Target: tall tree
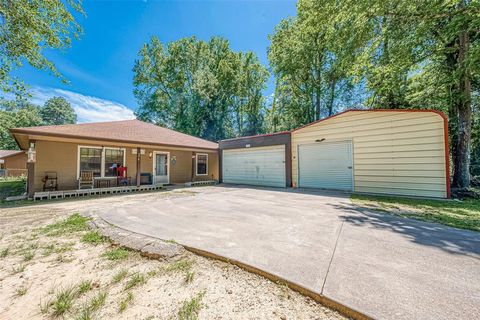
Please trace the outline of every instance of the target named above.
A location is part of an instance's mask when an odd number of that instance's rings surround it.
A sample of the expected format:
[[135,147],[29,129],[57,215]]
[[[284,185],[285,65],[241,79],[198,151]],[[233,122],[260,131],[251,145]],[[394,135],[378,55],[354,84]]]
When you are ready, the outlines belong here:
[[74,124],[77,120],[77,116],[74,110],[71,106],[69,102],[65,99],[61,97],[53,97],[45,102],[44,106],[40,109],[40,113],[44,124],[51,125]]
[[237,56],[238,73],[235,80],[236,88],[233,98],[233,114],[235,118],[234,127],[235,135],[242,136],[254,135],[263,132],[264,128],[264,99],[262,91],[268,78],[268,71],[259,62],[257,57],[252,52],[246,53],[238,53]]
[[70,46],[72,37],[77,39],[82,31],[71,11],[84,14],[81,4],[81,0],[69,0],[65,1],[59,0],[0,0],[0,89],[7,92],[14,92],[20,95],[24,89],[22,80],[11,75],[12,70],[21,67],[25,61],[35,68],[52,72],[56,76],[61,77],[55,66],[43,53],[44,49],[62,49]]
[[298,126],[333,114],[337,109],[341,109],[345,101],[352,102],[354,79],[350,64],[345,63],[347,57],[353,54],[350,44],[342,41],[341,26],[328,18],[336,13],[339,1],[327,0],[325,1],[299,1],[297,5],[298,12],[297,17],[286,19],[280,22],[270,37],[269,58],[272,69],[278,80],[276,94],[276,111],[288,114],[288,116],[277,116],[283,123],[282,127]]
[[453,161],[453,187],[462,188],[469,186],[470,176],[469,170],[472,120],[472,81],[480,71],[480,3],[474,0],[442,1],[433,0],[421,1],[402,1],[398,0],[382,1],[371,0],[362,3],[350,1],[349,5],[354,7],[354,12],[365,11],[366,22],[363,26],[368,26],[377,39],[376,46],[372,46],[370,41],[365,44],[368,49],[373,70],[383,70],[385,81],[368,84],[373,94],[383,96],[381,107],[406,108],[420,108],[437,107],[447,112],[449,116]]
[[155,36],[139,51],[139,58],[134,65],[134,93],[139,103],[136,114],[138,118],[211,140],[216,140],[239,135],[259,133],[263,127],[263,116],[264,102],[261,92],[265,85],[268,73],[253,53],[235,53],[230,49],[228,41],[222,38],[214,37],[207,42],[198,40],[194,37],[181,39],[165,46]]
[[14,150],[18,148],[17,144],[11,135],[9,131],[10,128],[35,126],[42,125],[42,119],[39,111],[39,107],[28,102],[22,101],[8,101],[2,100],[0,103],[0,149]]
[[[347,81],[353,76],[355,87],[352,91],[356,94],[362,91],[369,96],[363,100],[364,107],[385,108],[435,108],[446,112],[449,117],[453,164],[453,187],[468,187],[470,177],[469,168],[473,109],[477,110],[473,96],[479,92],[478,81],[480,70],[480,3],[476,0],[426,0],[422,1],[406,0],[367,0],[363,1],[347,0],[342,1],[328,0],[321,1],[309,0],[300,0],[297,5],[298,13],[296,18],[280,23],[273,36],[269,57],[275,73],[280,79],[278,89],[286,87],[290,106],[304,106],[304,101],[312,101],[318,93],[329,91],[313,85],[324,83],[329,74],[335,74],[335,66],[341,66],[341,75],[347,75]],[[329,57],[335,59],[318,72],[314,56]],[[320,35],[323,41],[315,43],[313,35]],[[299,114],[311,115],[311,102],[309,108]],[[317,73],[321,75],[322,81],[312,81]],[[275,110],[283,110],[278,106],[282,100],[279,96]],[[298,92],[305,92],[303,98]],[[303,62],[298,66],[298,60]]]

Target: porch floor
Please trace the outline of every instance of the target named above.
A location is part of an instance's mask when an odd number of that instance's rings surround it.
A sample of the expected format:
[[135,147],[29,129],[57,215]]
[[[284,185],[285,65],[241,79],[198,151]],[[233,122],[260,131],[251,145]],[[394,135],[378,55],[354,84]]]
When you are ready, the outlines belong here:
[[33,198],[34,201],[41,200],[55,199],[87,196],[96,195],[114,194],[121,193],[125,193],[145,191],[150,191],[163,189],[166,187],[162,184],[155,185],[128,186],[126,186],[103,188],[81,189],[71,190],[55,191],[51,191],[35,192]]

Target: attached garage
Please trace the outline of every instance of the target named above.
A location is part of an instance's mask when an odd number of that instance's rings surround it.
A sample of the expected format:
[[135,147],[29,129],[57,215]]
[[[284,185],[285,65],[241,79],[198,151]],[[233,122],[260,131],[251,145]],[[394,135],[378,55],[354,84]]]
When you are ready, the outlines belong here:
[[288,132],[225,140],[219,142],[222,155],[221,168],[223,183],[253,185],[258,186],[281,187],[286,187],[291,185],[291,168],[290,161],[291,157],[290,144],[290,132]]
[[291,135],[292,153],[292,184],[297,187],[333,189],[369,193],[446,198],[450,196],[447,122],[444,115],[435,111],[419,110],[415,111],[407,110],[350,110],[294,130]]

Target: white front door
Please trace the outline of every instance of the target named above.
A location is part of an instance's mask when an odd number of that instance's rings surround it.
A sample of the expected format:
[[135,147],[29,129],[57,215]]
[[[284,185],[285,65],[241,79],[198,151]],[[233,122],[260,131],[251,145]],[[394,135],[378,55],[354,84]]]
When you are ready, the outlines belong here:
[[153,164],[153,168],[154,184],[168,184],[169,182],[169,153],[167,152],[161,152],[155,151],[154,154]]

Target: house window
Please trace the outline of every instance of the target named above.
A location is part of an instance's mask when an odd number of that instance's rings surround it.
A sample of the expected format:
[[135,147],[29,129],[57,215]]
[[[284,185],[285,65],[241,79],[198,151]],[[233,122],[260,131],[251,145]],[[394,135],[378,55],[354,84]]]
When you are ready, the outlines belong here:
[[125,166],[124,161],[124,150],[122,149],[105,149],[104,175],[107,177],[112,176],[116,176],[116,168],[119,166]]
[[208,173],[208,154],[197,154],[196,157],[196,175],[207,175]]
[[89,148],[83,147],[80,148],[79,167],[80,171],[93,171],[95,177],[101,177],[102,150],[98,148]]
[[125,166],[125,148],[105,148],[99,147],[79,146],[78,161],[78,167],[77,178],[79,177],[82,171],[93,171],[95,177],[116,177],[116,167],[119,165]]

